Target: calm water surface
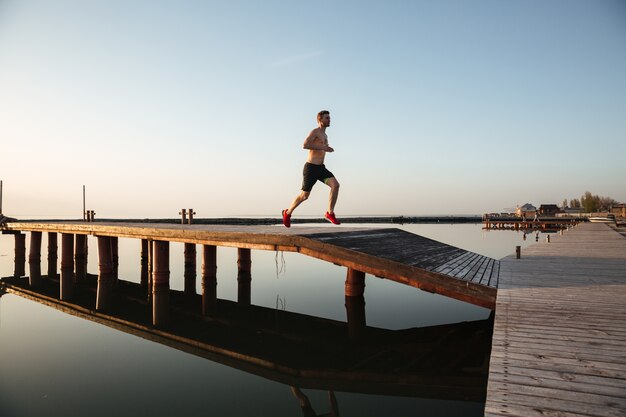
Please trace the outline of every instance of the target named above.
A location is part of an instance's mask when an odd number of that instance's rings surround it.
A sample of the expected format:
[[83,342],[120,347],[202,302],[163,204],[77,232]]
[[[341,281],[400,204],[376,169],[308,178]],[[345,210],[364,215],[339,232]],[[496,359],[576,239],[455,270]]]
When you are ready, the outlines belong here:
[[[295,416],[306,415],[289,386],[85,320],[11,294],[0,297],[0,416],[81,416],[142,415],[163,416],[175,413],[188,416]],[[252,304],[345,322],[346,314],[344,295],[345,269],[337,266],[298,254],[252,251]],[[384,329],[405,329],[486,319],[490,315],[488,310],[367,275],[365,292],[367,325]],[[483,402],[441,400],[429,398],[351,393],[338,390],[335,394],[340,416],[478,416],[483,414]],[[480,225],[457,225],[437,224],[392,226],[498,259],[513,253],[516,245],[526,246],[535,243],[535,234],[522,239],[523,234],[511,231],[483,231]],[[237,300],[236,249],[218,247],[218,298],[228,300]],[[140,241],[119,239],[120,279],[139,283],[140,267]],[[183,244],[172,243],[170,251],[171,289],[183,290]],[[0,277],[13,275],[13,236],[0,235]],[[326,390],[303,390],[317,414],[329,413],[331,408]],[[89,237],[89,273],[97,274],[96,239]],[[44,233],[42,248],[42,271],[46,271],[46,237]],[[196,291],[201,292],[199,277]],[[202,261],[198,250],[198,268]]]

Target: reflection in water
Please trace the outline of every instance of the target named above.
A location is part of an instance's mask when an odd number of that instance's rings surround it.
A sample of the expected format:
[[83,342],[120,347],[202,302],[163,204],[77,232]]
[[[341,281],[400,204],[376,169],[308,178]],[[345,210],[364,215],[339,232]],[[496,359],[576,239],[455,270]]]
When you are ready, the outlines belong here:
[[97,277],[88,275],[86,280],[78,284],[70,301],[59,301],[59,280],[45,276],[36,288],[29,287],[28,279],[12,277],[2,278],[2,285],[8,291],[76,316],[238,369],[287,385],[299,403],[304,416],[316,415],[303,389],[317,389],[329,392],[330,416],[340,415],[334,391],[480,402],[485,399],[492,319],[471,322],[397,330],[365,326],[365,303],[363,297],[346,297],[348,323],[270,308],[251,305],[247,296],[240,302],[218,299],[212,316],[202,316],[202,296],[170,290],[171,319],[166,326],[152,327],[147,289],[140,284],[118,280],[111,305],[105,313],[95,312]]
[[[345,269],[296,254],[253,251],[254,271],[251,289],[249,276],[238,281],[237,249],[219,248],[220,278],[218,300],[216,279],[197,283],[196,292],[210,293],[204,316],[201,297],[192,293],[183,273],[183,244],[172,244],[171,269],[172,282],[170,326],[161,328],[152,327],[147,274],[143,271],[138,240],[119,239],[120,278],[137,277],[135,285],[119,279],[115,284],[111,306],[105,313],[95,314],[95,275],[88,275],[69,302],[59,302],[59,283],[46,277],[58,275],[56,249],[45,254],[46,247],[62,247],[54,233],[43,235],[39,288],[30,288],[28,278],[2,280],[35,301],[70,314],[63,314],[10,294],[0,298],[0,415],[18,416],[41,415],[57,416],[76,415],[108,416],[116,414],[161,415],[289,415],[346,415],[466,416],[483,414],[491,325],[487,310],[371,277],[367,278],[367,321],[364,298],[344,297]],[[479,225],[405,225],[403,229],[495,258],[511,254],[522,241],[523,232],[485,232]],[[22,277],[27,266],[30,276],[37,268],[25,254],[32,244],[28,233],[18,262],[14,264],[14,236],[0,237],[0,276],[11,275],[17,266]],[[98,269],[97,239],[90,236],[89,265],[91,272]],[[207,264],[197,276],[215,274],[217,264]],[[285,257],[290,266],[285,273]],[[198,250],[198,265],[203,254]]]

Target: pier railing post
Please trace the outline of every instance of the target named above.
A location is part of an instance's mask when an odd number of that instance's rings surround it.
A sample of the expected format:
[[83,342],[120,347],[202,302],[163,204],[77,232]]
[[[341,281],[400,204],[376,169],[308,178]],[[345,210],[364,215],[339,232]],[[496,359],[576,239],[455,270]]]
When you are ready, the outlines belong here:
[[169,268],[169,242],[165,241],[154,241],[154,260],[153,283],[153,297],[152,301],[153,311],[153,325],[158,326],[166,324],[169,318],[169,277],[170,273]]
[[62,238],[61,247],[61,268],[60,291],[60,300],[69,300],[73,296],[74,288],[74,235],[72,234],[62,233],[61,240]]
[[203,245],[202,272],[202,314],[206,316],[211,315],[215,315],[217,310],[217,255],[216,246],[208,245]]
[[184,243],[184,293],[187,295],[196,295],[196,245],[192,243]]
[[26,238],[25,234],[18,233],[14,235],[15,243],[15,261],[14,276],[19,278],[25,275],[25,267],[26,257],[25,253],[26,251],[25,242]]
[[47,273],[48,279],[56,278],[58,271],[58,234],[55,232],[48,232],[48,271]]
[[75,238],[75,264],[76,282],[82,282],[86,281],[87,275],[87,255],[86,251],[87,243],[87,236],[85,235],[77,234]]
[[239,304],[246,305],[251,305],[251,250],[248,248],[238,248],[238,298],[237,300]]
[[35,287],[39,285],[41,281],[41,252],[42,232],[31,232],[30,244],[29,259],[29,283],[31,287]]
[[113,267],[111,238],[104,236],[97,236],[98,246],[99,271],[98,278],[96,300],[96,310],[99,311],[105,310],[110,306],[112,294],[113,280]]
[[365,304],[364,294],[365,284],[365,273],[352,268],[348,268],[345,286],[345,304],[347,316],[348,332],[349,338],[353,340],[357,340],[361,338],[366,327]]

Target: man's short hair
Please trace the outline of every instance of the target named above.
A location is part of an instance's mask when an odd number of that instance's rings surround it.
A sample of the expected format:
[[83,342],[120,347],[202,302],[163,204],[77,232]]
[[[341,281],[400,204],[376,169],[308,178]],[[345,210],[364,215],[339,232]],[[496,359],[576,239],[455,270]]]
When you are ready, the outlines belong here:
[[329,112],[328,110],[321,110],[317,115],[317,121],[319,122],[322,118],[324,116],[330,113]]

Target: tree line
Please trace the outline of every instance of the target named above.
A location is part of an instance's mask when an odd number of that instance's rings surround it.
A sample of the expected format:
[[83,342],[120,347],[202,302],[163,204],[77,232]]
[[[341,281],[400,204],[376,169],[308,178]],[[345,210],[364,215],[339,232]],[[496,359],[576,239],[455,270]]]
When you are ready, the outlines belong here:
[[581,208],[587,213],[596,212],[609,211],[613,205],[619,204],[619,202],[610,197],[605,197],[592,194],[590,191],[586,191],[579,199],[574,198],[569,200],[569,206],[567,199],[563,199],[563,208]]

